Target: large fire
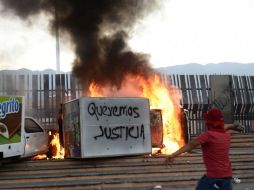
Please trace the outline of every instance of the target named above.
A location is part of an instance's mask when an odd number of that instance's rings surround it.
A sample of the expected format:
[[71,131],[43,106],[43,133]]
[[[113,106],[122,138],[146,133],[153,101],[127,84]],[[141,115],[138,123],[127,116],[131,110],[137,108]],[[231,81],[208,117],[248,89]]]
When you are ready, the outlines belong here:
[[170,154],[178,149],[184,145],[183,133],[180,116],[181,118],[180,102],[181,96],[178,89],[172,86],[168,87],[167,85],[162,83],[159,75],[155,74],[146,79],[141,76],[133,76],[127,75],[125,81],[120,89],[115,88],[111,88],[107,86],[100,86],[92,82],[89,87],[89,96],[96,97],[145,97],[149,99],[151,109],[158,109],[162,110],[163,130],[163,147],[160,151],[164,154]]
[[59,135],[59,133],[55,131],[49,131],[49,135],[50,141],[49,146],[49,150],[48,154],[42,154],[34,156],[30,159],[34,160],[55,159],[64,159],[64,157],[65,151],[60,142]]
[[[160,75],[155,74],[146,79],[140,76],[127,76],[125,81],[120,89],[115,88],[111,88],[108,86],[100,86],[95,83],[90,83],[88,95],[94,97],[145,97],[149,99],[150,105],[150,109],[159,109],[162,111],[163,129],[163,145],[159,152],[166,154],[170,154],[177,150],[185,144],[183,136],[183,132],[181,124],[181,112],[180,105],[181,96],[180,91],[176,88],[172,86],[168,86],[161,82]],[[49,135],[51,136],[50,149],[52,159],[64,159],[64,148],[60,145],[59,135],[57,132],[53,132]],[[37,155],[39,156],[33,157],[33,159],[47,159],[47,155]],[[158,153],[157,149],[154,149],[153,152]]]
[[50,141],[50,146],[52,147],[51,150],[52,155],[52,159],[64,159],[64,155],[65,151],[63,147],[61,146],[59,137],[59,133],[56,132],[50,135],[52,135],[51,143]]

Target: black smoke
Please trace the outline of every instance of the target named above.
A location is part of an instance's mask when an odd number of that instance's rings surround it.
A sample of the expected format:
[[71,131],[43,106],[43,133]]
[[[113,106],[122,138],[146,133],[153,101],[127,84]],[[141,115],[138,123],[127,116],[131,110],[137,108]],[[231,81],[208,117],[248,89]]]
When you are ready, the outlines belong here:
[[157,6],[155,0],[1,0],[5,12],[12,12],[23,19],[27,19],[43,11],[44,12],[52,15],[53,20],[51,21],[52,33],[57,25],[60,32],[66,32],[71,35],[71,39],[75,46],[76,58],[73,67],[73,73],[80,79],[89,83],[93,81],[101,85],[108,84],[114,86],[120,87],[123,79],[127,74],[139,74],[146,76],[152,71],[146,55],[136,53],[130,50],[126,42],[131,32],[132,27],[136,24],[139,19],[142,19]]

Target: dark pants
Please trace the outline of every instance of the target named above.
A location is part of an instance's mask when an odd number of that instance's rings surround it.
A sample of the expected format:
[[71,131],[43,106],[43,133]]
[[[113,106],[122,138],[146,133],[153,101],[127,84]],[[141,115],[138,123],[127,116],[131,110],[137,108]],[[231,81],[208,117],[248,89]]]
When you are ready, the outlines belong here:
[[229,178],[210,178],[205,175],[198,181],[198,182],[197,186],[195,190],[232,190],[232,185],[230,176]]

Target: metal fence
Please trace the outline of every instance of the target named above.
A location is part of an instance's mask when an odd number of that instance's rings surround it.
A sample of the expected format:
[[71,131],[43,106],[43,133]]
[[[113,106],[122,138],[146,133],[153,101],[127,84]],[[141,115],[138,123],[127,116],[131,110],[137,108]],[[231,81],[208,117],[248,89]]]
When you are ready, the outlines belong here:
[[[76,78],[69,73],[59,74],[38,73],[30,72],[23,73],[15,72],[6,72],[0,71],[0,95],[21,95],[25,96],[26,104],[26,115],[34,117],[48,127],[56,127],[56,121],[59,109],[61,103],[75,99],[82,96],[83,84],[80,84]],[[190,134],[194,135],[199,134],[204,130],[204,122],[201,117],[202,113],[206,112],[212,104],[211,98],[212,99],[210,79],[213,75],[161,75],[162,81],[168,84],[174,85],[180,89],[182,93],[182,98],[181,103],[187,114],[187,125]],[[232,90],[234,94],[233,98],[234,106],[234,119],[242,122],[245,127],[245,133],[253,132],[254,126],[254,76],[230,76],[232,83]]]
[[[202,113],[207,112],[208,110],[214,103],[212,100],[212,91],[210,82],[212,77],[216,76],[218,75],[163,75],[163,80],[176,86],[181,89],[182,95],[182,105],[185,110],[187,110],[187,118],[188,116],[187,124],[191,134],[195,135],[200,133],[205,130],[204,125],[204,121],[202,118]],[[232,114],[235,121],[240,121],[245,127],[244,133],[254,132],[254,76],[241,76],[229,75],[230,83],[233,84],[229,84],[232,92],[232,96],[233,106]]]
[[28,73],[24,74],[16,73],[11,74],[2,72],[0,75],[0,95],[20,95],[25,96],[26,112],[25,114],[35,118],[44,124],[46,127],[53,128],[57,127],[56,125],[56,121],[61,103],[72,100],[81,96],[82,94],[82,86],[72,75],[68,73],[62,74],[42,74],[40,73],[36,74]]

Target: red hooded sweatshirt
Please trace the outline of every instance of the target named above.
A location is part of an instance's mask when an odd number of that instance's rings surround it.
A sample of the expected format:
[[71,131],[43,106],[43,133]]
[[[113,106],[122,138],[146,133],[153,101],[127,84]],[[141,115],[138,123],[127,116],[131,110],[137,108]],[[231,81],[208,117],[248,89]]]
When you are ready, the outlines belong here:
[[229,157],[230,142],[231,142],[230,134],[225,131],[224,126],[224,121],[222,112],[218,108],[213,108],[203,115],[206,120],[206,125],[208,130],[197,137],[196,140],[201,143],[203,155],[203,159],[206,167],[206,175],[211,178],[218,178],[231,177],[232,175],[231,163]]

